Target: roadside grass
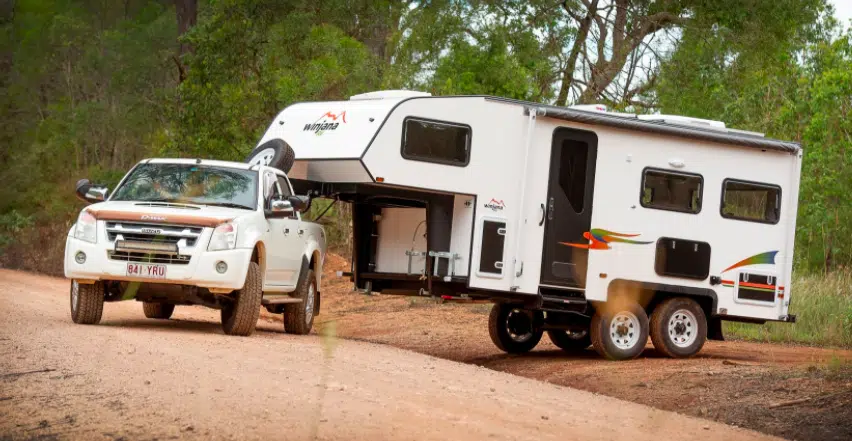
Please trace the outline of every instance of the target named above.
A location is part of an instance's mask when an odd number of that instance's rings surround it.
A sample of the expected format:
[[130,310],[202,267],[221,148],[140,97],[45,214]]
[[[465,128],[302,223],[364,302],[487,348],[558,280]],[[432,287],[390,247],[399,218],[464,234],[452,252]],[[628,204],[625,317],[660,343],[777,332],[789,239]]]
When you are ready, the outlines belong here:
[[852,271],[834,271],[828,274],[809,274],[794,277],[791,291],[792,297],[790,313],[797,315],[797,323],[792,324],[772,322],[761,325],[725,322],[724,327],[725,336],[749,340],[772,342],[787,342],[826,346],[852,347]]

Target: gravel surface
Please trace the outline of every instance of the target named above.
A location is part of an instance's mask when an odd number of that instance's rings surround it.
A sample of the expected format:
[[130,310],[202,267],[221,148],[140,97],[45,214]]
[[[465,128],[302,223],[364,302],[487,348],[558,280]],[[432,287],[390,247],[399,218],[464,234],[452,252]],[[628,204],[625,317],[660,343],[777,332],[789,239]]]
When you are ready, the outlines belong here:
[[585,392],[381,345],[315,336],[300,337],[283,334],[279,324],[261,322],[259,332],[248,338],[223,336],[216,311],[195,307],[178,307],[172,320],[144,319],[141,303],[130,301],[105,305],[103,322],[97,326],[74,325],[69,318],[68,281],[0,269],[0,439],[271,439],[509,439],[612,440],[708,439],[741,440],[774,439],[758,433]]

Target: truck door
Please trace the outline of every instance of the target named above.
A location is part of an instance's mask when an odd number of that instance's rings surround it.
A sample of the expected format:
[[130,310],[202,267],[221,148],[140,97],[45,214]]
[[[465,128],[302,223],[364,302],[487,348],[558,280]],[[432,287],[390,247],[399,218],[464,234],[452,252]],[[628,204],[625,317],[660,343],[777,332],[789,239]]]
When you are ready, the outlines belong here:
[[[301,263],[301,258],[304,247],[304,241],[299,233],[300,222],[296,213],[291,218],[275,218],[267,219],[269,230],[269,242],[266,248],[266,272],[264,276],[267,285],[284,286],[295,285]],[[280,186],[276,175],[270,171],[264,174],[265,194],[265,200],[268,205],[271,200],[285,197],[290,195],[290,189],[288,185],[284,191]]]
[[586,272],[590,241],[584,234],[588,235],[591,228],[591,221],[597,147],[597,136],[592,132],[566,128],[559,128],[554,131],[550,165],[541,274],[541,284],[558,287],[568,287],[585,288]]

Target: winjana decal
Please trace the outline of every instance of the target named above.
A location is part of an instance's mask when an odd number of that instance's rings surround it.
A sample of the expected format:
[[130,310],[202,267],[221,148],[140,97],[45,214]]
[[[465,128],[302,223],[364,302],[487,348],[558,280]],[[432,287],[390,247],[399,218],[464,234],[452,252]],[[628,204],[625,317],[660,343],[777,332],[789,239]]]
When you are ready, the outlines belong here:
[[649,244],[653,241],[639,241],[626,238],[641,236],[639,234],[630,234],[614,232],[602,229],[592,229],[588,232],[583,233],[584,237],[589,240],[590,243],[582,244],[563,242],[559,242],[559,244],[580,249],[595,249],[602,250],[611,249],[610,243],[614,242],[632,244]]
[[336,130],[340,125],[346,123],[346,112],[342,111],[336,114],[330,111],[322,115],[322,116],[312,123],[305,124],[302,131],[313,131],[318,136],[323,134],[324,132]]
[[492,198],[488,203],[484,204],[484,207],[487,208],[491,209],[493,211],[502,211],[505,207],[505,203],[501,200],[497,200]]

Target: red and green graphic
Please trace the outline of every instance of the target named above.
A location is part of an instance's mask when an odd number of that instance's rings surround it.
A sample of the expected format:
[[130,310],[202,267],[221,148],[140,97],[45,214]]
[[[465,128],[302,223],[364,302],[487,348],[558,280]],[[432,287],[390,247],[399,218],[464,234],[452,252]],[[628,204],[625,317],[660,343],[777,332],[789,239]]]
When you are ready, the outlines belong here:
[[723,273],[738,268],[745,266],[761,264],[775,264],[775,258],[778,252],[779,251],[771,251],[755,255],[742,260],[722,271]]
[[630,234],[614,232],[602,229],[592,229],[588,232],[583,233],[584,237],[589,240],[589,243],[583,244],[560,242],[559,243],[566,246],[583,249],[595,249],[602,250],[611,249],[610,243],[617,242],[617,243],[640,244],[649,244],[653,241],[640,241],[626,238],[639,237],[641,234]]

